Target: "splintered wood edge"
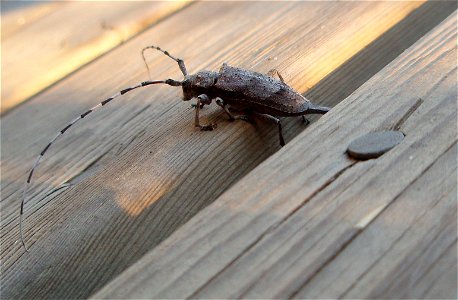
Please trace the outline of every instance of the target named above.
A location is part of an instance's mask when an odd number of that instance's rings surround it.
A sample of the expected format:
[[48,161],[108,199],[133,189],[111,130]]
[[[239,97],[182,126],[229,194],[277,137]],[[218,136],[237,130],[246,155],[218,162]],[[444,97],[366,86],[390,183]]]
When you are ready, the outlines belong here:
[[[271,157],[171,236],[93,296],[97,298],[127,297],[132,298],[153,297],[166,298],[247,297],[292,297],[306,282],[297,282],[297,278],[313,279],[321,263],[326,264],[330,260],[320,260],[322,252],[332,258],[378,217],[398,196],[456,144],[456,111],[453,107],[456,97],[452,76],[456,71],[456,44],[455,13],[429,33],[316,123],[310,130],[300,135],[283,149]],[[275,261],[288,259],[275,255],[270,258],[262,257],[263,251],[280,239],[269,238],[288,228],[298,212],[318,209],[320,205],[314,198],[326,201],[325,195],[343,180],[350,180],[343,185],[365,196],[379,196],[371,202],[365,202],[343,199],[346,192],[331,201],[331,206],[320,213],[338,216],[332,207],[332,201],[348,201],[343,208],[351,218],[342,223],[330,238],[337,245],[327,249],[324,242],[317,243],[320,248],[303,254],[312,268],[305,275],[301,265],[292,264],[290,269],[280,277],[274,277],[284,264],[275,265]],[[365,132],[400,125],[407,138],[394,149],[377,160],[357,164],[345,156],[345,148],[352,139]],[[321,153],[310,156],[310,147],[323,137],[328,137],[321,144]],[[418,106],[418,94],[426,98],[409,119],[404,118],[412,106]],[[382,177],[397,172],[395,183]],[[428,152],[418,145],[430,145]],[[355,178],[366,185],[354,185]],[[391,184],[390,189],[376,183]],[[264,264],[269,264],[272,269],[264,269]],[[249,265],[254,259],[259,265]],[[437,98],[437,103],[427,97]],[[364,295],[356,293],[353,297]],[[373,276],[372,280],[381,280]],[[360,178],[362,172],[367,173]]]

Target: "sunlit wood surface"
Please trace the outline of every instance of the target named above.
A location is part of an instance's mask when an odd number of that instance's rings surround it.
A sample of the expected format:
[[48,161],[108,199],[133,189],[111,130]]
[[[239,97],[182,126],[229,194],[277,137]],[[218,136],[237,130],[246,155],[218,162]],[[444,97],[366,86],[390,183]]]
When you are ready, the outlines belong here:
[[[418,216],[426,215],[429,202],[424,202],[407,218],[397,212],[409,206],[420,182],[432,182],[421,195],[456,188],[450,181],[456,168],[440,172],[455,154],[456,128],[448,123],[457,111],[450,108],[451,78],[456,69],[450,35],[457,34],[447,21],[448,35],[436,27],[456,9],[455,2],[282,2],[203,3],[191,4],[104,55],[2,117],[2,218],[1,222],[2,292],[8,298],[86,298],[104,288],[96,297],[245,297],[335,297],[348,294],[357,299],[369,294],[382,297],[385,285],[399,292],[389,278],[399,270],[409,282],[413,269],[404,269],[406,256],[393,253],[418,244],[389,244],[389,240],[401,242],[406,230],[414,230],[409,239],[428,237],[439,251],[431,254],[419,246],[413,262],[426,261],[416,283],[437,283],[436,290],[450,295],[450,282],[437,279],[450,263],[456,239],[450,218],[453,213],[453,191],[439,203],[450,205],[443,220],[444,238],[417,228]],[[308,128],[297,118],[284,119],[285,148],[280,149],[275,125],[263,123],[229,122],[217,107],[205,108],[201,120],[217,122],[219,127],[210,133],[194,130],[191,102],[180,102],[181,90],[159,85],[129,93],[97,113],[91,114],[53,145],[34,176],[26,207],[25,236],[31,252],[25,254],[18,241],[19,192],[35,157],[57,132],[76,116],[117,91],[148,78],[140,56],[140,48],[153,43],[184,59],[190,73],[203,69],[217,70],[223,62],[262,72],[277,68],[288,83],[315,102],[337,107]],[[350,139],[369,131],[392,126],[413,107],[417,108],[402,126],[408,137],[402,144],[378,160],[355,163],[343,154]],[[181,78],[177,64],[159,53],[151,52],[147,55],[154,79]],[[394,231],[379,220],[397,218],[401,226]],[[369,254],[346,250],[370,243]],[[334,278],[333,266],[350,275]],[[443,115],[429,115],[440,102]],[[49,196],[43,196],[66,183],[70,185]],[[375,265],[379,260],[389,267],[378,271]],[[434,297],[413,287],[408,292]],[[360,282],[371,282],[374,290],[368,291]],[[425,122],[425,117],[441,119],[439,123]],[[443,210],[432,210],[431,220]],[[385,272],[385,277],[374,276],[372,272]],[[335,290],[322,287],[333,283]],[[442,177],[430,181],[439,171]]]
[[138,1],[116,1],[96,2],[62,1],[60,2],[45,2],[19,10],[8,11],[2,15],[2,33],[1,37],[2,51],[2,58],[1,62],[2,76],[1,112],[4,113],[77,69],[147,28],[152,24],[183,7],[186,1],[160,1],[156,2]]

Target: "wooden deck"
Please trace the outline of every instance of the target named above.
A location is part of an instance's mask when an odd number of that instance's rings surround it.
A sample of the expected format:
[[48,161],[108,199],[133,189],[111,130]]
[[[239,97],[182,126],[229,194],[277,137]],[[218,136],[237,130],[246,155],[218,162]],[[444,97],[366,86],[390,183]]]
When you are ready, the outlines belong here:
[[[2,32],[1,229],[1,298],[424,298],[457,299],[457,53],[456,2],[444,2],[138,2],[104,7],[90,2],[43,4],[11,11],[2,20]],[[305,127],[297,117],[282,121],[287,145],[280,149],[276,129],[269,123],[229,122],[217,107],[203,109],[203,119],[219,123],[215,132],[201,132],[194,129],[191,103],[180,101],[180,90],[156,86],[129,93],[99,112],[91,114],[54,144],[35,174],[25,208],[25,236],[30,252],[24,252],[18,240],[18,218],[21,188],[36,156],[55,134],[73,118],[117,91],[147,79],[139,51],[152,43],[185,60],[189,72],[204,69],[217,70],[223,62],[261,72],[277,68],[288,84],[315,102],[333,107],[332,111]],[[378,159],[357,162],[344,154],[349,142],[366,133],[386,129],[401,130],[406,136],[402,143]],[[148,58],[154,79],[179,78],[178,65],[158,53],[150,52]],[[70,11],[80,11],[80,18],[69,18]],[[42,46],[47,36],[55,36],[48,45]],[[65,186],[48,197],[49,191]]]

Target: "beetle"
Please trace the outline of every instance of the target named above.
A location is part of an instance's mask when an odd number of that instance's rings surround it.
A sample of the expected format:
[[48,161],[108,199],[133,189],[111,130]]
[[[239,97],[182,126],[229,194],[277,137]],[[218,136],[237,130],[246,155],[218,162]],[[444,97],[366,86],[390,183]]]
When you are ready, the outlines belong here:
[[[187,101],[197,97],[195,126],[203,130],[211,130],[216,127],[216,124],[203,125],[199,124],[199,110],[202,106],[211,104],[212,98],[223,109],[231,120],[240,119],[250,120],[250,116],[258,116],[272,121],[277,124],[280,142],[281,147],[285,144],[282,132],[281,121],[276,117],[287,116],[303,116],[306,114],[323,114],[329,111],[329,108],[313,104],[303,96],[284,83],[281,77],[278,81],[271,76],[230,66],[224,63],[219,72],[207,71],[201,71],[193,75],[189,75],[185,74],[185,78],[182,82],[183,92],[183,100]],[[244,115],[234,115],[229,109],[246,112]],[[277,72],[275,69],[270,73]]]
[[[307,99],[287,85],[277,70],[271,70],[268,74],[264,74],[230,66],[224,63],[218,72],[205,70],[189,75],[183,60],[172,56],[169,52],[155,46],[149,46],[142,49],[143,60],[149,73],[149,68],[144,54],[147,49],[156,49],[175,61],[178,65],[184,77],[182,81],[172,79],[144,81],[136,85],[122,90],[111,96],[77,117],[61,130],[54,137],[45,147],[37,158],[29,173],[22,192],[19,223],[20,237],[23,247],[27,251],[23,236],[22,221],[27,191],[33,175],[34,171],[51,145],[73,125],[94,111],[104,106],[116,98],[132,90],[149,85],[160,84],[165,84],[176,87],[181,86],[183,91],[183,100],[187,101],[196,98],[195,111],[195,126],[203,131],[210,131],[216,128],[216,124],[210,124],[202,125],[199,120],[199,111],[206,105],[210,105],[213,100],[220,106],[231,120],[241,119],[248,120],[253,116],[261,117],[277,124],[281,147],[285,144],[282,132],[281,120],[277,117],[302,116],[305,122],[304,114],[326,114],[330,108],[313,104]],[[230,110],[241,111],[245,114],[236,115]],[[278,76],[279,80],[275,79],[274,75]]]

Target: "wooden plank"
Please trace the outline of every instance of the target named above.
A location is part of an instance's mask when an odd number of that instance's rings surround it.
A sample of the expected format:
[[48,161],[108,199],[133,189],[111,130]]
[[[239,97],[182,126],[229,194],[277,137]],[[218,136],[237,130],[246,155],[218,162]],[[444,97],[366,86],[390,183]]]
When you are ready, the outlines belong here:
[[23,2],[19,3],[10,1],[2,1],[1,4],[2,15],[1,22],[1,35],[2,43],[7,38],[23,29],[33,25],[36,21],[43,18],[59,9],[66,2]]
[[[263,163],[180,229],[96,294],[94,298],[276,298],[301,297],[316,276],[325,276],[328,285],[350,286],[348,296],[352,298],[377,297],[385,298],[415,294],[396,283],[397,277],[404,283],[427,276],[429,268],[456,243],[456,108],[457,87],[456,78],[456,12],[450,17],[303,133]],[[402,143],[378,159],[360,162],[348,158],[344,150],[352,140],[368,132],[398,127],[406,136]],[[448,280],[442,293],[448,297],[456,297],[456,284]],[[360,269],[369,268],[376,262],[375,268],[359,278]],[[456,270],[456,264],[447,267],[447,274]],[[361,249],[372,242],[377,243],[373,248]],[[317,293],[312,295],[327,298],[328,294]],[[335,275],[334,269],[347,271]],[[320,151],[313,151],[318,144]]]
[[458,282],[456,269],[449,267],[452,266],[457,265],[457,243],[454,243],[439,259],[424,276],[417,281],[413,289],[413,294],[415,298],[422,297],[426,299],[445,299],[450,296],[450,292],[449,287],[454,285]]
[[[8,295],[14,297],[20,293],[24,297],[85,297],[99,288],[155,246],[263,160],[279,149],[277,134],[270,124],[237,122],[229,123],[217,108],[207,109],[203,117],[219,121],[218,129],[211,133],[196,132],[192,125],[193,112],[189,104],[177,101],[179,90],[156,88],[126,94],[123,101],[136,100],[132,103],[113,103],[102,112],[85,117],[86,124],[71,128],[68,135],[53,146],[36,175],[26,207],[25,235],[31,253],[24,254],[18,243],[17,218],[20,187],[35,157],[48,142],[44,137],[51,137],[70,120],[112,93],[147,78],[138,50],[153,42],[185,59],[189,70],[218,69],[222,61],[263,72],[277,67],[290,85],[304,93],[343,64],[419,6],[417,2],[397,3],[247,3],[199,3],[187,8],[93,63],[4,117],[2,124],[2,245],[4,271],[1,277]],[[401,51],[403,43],[418,35],[405,26],[397,44],[393,46],[391,35],[378,49],[386,50],[366,53],[353,68],[345,69],[361,80],[373,72],[359,66],[368,64],[367,60],[389,60],[395,49]],[[178,77],[178,68],[171,61],[156,54],[149,59],[155,78]],[[422,26],[431,26],[434,22],[424,24],[418,20],[438,20],[452,10],[449,3],[433,3],[431,7],[413,18]],[[283,122],[288,141],[305,127],[295,118]],[[348,75],[344,72],[319,89],[336,89],[351,93],[352,89],[340,85],[340,80]],[[65,182],[76,184],[57,197],[42,198],[47,192]],[[331,105],[341,100],[337,97],[326,103]],[[193,28],[192,42],[189,36],[189,28]]]
[[154,23],[186,5],[186,1],[132,2],[124,1],[102,2],[85,2],[72,1],[63,3],[47,3],[33,7],[26,7],[23,12],[15,11],[2,15],[2,83],[1,114],[5,112],[51,85],[82,66],[124,42]]
[[[456,248],[457,216],[456,164],[450,163],[456,161],[457,151],[456,144],[448,150],[410,186],[397,197],[396,201],[384,211],[346,248],[302,289],[295,296],[299,298],[313,298],[317,297],[336,298],[398,298],[423,299],[428,298],[429,290],[439,283],[437,279],[444,273],[454,270],[456,280],[456,254],[448,265],[444,265],[429,274],[430,269],[434,269],[437,261],[451,249]],[[453,276],[447,285],[442,286],[442,298],[456,298],[456,290],[453,283]]]

